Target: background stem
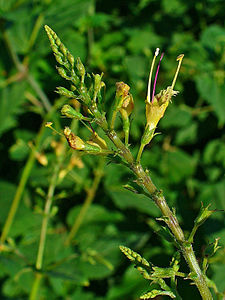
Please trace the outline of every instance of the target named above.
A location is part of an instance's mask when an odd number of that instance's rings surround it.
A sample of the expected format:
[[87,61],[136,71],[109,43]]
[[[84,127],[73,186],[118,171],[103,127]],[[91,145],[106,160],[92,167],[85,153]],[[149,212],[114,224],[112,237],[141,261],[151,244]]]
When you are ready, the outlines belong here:
[[17,188],[16,192],[11,205],[6,221],[3,228],[0,240],[2,244],[4,243],[7,237],[13,223],[19,204],[25,187],[31,171],[34,163],[35,161],[35,152],[38,150],[43,133],[45,128],[44,126],[45,122],[44,121],[37,136],[35,147],[33,147],[30,153],[27,161],[23,170],[20,181]]
[[[45,246],[47,234],[48,223],[50,216],[53,199],[55,189],[61,164],[61,160],[62,158],[60,157],[59,161],[56,163],[50,183],[47,195],[46,200],[44,211],[44,215],[43,217],[41,231],[40,235],[40,239],[37,257],[36,262],[36,269],[39,271],[43,270],[42,269],[43,263],[43,259]],[[38,292],[42,276],[43,276],[40,272],[35,272],[35,277],[31,291],[29,299],[33,300],[37,299]]]
[[95,176],[92,185],[88,190],[87,188],[87,195],[85,199],[84,203],[69,233],[65,241],[65,245],[67,245],[68,246],[74,238],[81,225],[84,218],[87,212],[87,211],[91,204],[94,198],[100,182],[103,175],[104,175],[103,168],[105,160],[104,158],[100,158],[99,165],[95,171]]

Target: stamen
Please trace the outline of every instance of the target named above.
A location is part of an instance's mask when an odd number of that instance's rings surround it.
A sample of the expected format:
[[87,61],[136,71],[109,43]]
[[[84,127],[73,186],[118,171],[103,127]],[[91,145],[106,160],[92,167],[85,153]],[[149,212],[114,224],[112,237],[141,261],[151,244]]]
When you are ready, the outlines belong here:
[[160,51],[160,50],[161,49],[157,48],[156,49],[153,60],[151,66],[149,77],[148,84],[147,100],[148,103],[150,103],[150,99],[151,87],[151,80],[153,69],[155,62],[155,60],[158,55]]
[[172,83],[171,88],[173,89],[175,85],[176,80],[180,69],[181,65],[184,55],[185,54],[180,54],[177,58],[176,60],[179,61],[177,69]]
[[162,54],[159,61],[155,77],[153,89],[152,96],[152,102],[153,102],[155,94],[155,91],[157,79],[160,66],[161,61],[164,55],[164,53],[162,53]]
[[95,133],[95,131],[92,126],[90,122],[91,121],[88,121],[89,125],[90,126],[93,133]]

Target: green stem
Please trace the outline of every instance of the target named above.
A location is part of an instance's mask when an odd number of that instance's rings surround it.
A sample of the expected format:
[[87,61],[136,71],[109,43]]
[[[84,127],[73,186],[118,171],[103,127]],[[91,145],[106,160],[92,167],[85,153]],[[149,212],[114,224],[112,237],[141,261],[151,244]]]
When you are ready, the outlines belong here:
[[114,126],[117,114],[117,110],[113,110],[113,111],[111,122],[110,127],[113,131],[114,127]]
[[12,202],[6,221],[3,228],[0,240],[1,244],[5,243],[5,241],[7,237],[13,223],[15,215],[17,211],[22,195],[30,173],[32,168],[35,161],[35,152],[36,152],[38,148],[45,128],[44,125],[45,121],[43,123],[37,137],[34,149],[32,149],[29,156],[25,166],[23,170],[19,184]]
[[145,146],[145,144],[141,143],[138,153],[137,158],[137,163],[139,163],[141,159],[142,154]]
[[71,230],[68,235],[65,241],[65,245],[67,245],[68,246],[74,238],[82,223],[87,211],[91,204],[94,198],[101,179],[103,175],[103,168],[105,160],[102,158],[100,158],[99,166],[98,167],[95,172],[95,176],[91,187],[88,189],[87,190],[87,195],[85,199],[84,203],[79,213],[79,214],[74,223]]
[[44,213],[41,230],[40,239],[37,257],[36,264],[36,269],[41,271],[43,262],[43,257],[46,239],[48,223],[50,217],[50,213],[52,205],[54,193],[57,182],[58,175],[60,167],[59,161],[55,167],[50,183],[47,195],[46,200],[44,211]]
[[41,100],[43,105],[48,113],[51,109],[51,104],[48,99],[46,95],[41,88],[38,83],[34,78],[33,76],[28,73],[28,69],[27,66],[26,66],[21,63],[17,54],[14,50],[13,48],[6,32],[3,33],[4,40],[11,56],[12,60],[14,63],[17,69],[22,75],[26,77],[27,81],[29,82],[31,86],[37,94]]
[[194,225],[193,229],[192,230],[188,239],[189,242],[192,243],[193,243],[194,236],[199,226]]
[[40,272],[36,272],[35,275],[34,283],[33,284],[29,298],[29,300],[33,300],[37,299],[37,296],[38,292],[43,276]]
[[44,22],[44,16],[42,12],[37,18],[34,26],[29,40],[27,52],[30,52],[32,49],[34,45],[37,38],[39,32]]
[[126,160],[130,168],[134,173],[145,189],[149,192],[150,196],[161,211],[167,225],[171,231],[177,244],[178,244],[181,251],[190,269],[193,276],[191,278],[195,283],[201,295],[203,300],[213,300],[212,296],[207,284],[206,279],[201,270],[198,263],[192,247],[192,244],[187,241],[175,215],[170,209],[162,193],[163,192],[158,191],[156,187],[152,181],[149,175],[145,172],[140,164],[134,162],[134,159],[130,151],[122,142],[117,135],[115,131],[111,130],[112,131],[105,131],[108,136],[114,144],[120,151],[120,155]]
[[46,241],[48,224],[50,217],[51,210],[53,199],[55,189],[57,182],[59,172],[61,163],[61,162],[60,158],[59,160],[56,164],[51,179],[47,195],[46,200],[44,211],[44,214],[42,222],[40,237],[38,252],[36,262],[36,268],[38,272],[35,273],[35,278],[32,287],[30,295],[29,300],[33,300],[37,299],[38,292],[42,276],[44,276],[38,271],[42,271],[43,261],[44,252]]

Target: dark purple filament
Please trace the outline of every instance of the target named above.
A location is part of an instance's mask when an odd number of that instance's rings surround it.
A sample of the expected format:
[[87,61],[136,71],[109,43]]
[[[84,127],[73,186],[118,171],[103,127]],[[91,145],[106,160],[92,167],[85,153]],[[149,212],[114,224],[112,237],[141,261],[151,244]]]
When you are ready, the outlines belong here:
[[88,121],[89,125],[90,125],[91,129],[93,132],[94,134],[95,132],[95,131],[92,126],[90,122],[91,121]]
[[160,66],[161,61],[164,55],[164,54],[163,52],[161,56],[158,64],[156,73],[154,83],[152,95],[152,102],[153,102],[155,94],[155,91],[157,79]]

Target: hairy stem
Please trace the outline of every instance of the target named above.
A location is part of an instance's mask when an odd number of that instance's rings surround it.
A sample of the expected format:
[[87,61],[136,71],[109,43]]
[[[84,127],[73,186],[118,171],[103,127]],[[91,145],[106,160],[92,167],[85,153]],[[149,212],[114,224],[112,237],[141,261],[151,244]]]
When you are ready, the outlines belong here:
[[179,247],[190,269],[192,277],[190,278],[193,280],[199,291],[203,300],[213,300],[212,296],[207,284],[206,279],[201,270],[193,250],[192,244],[185,239],[184,234],[179,224],[174,212],[171,211],[161,191],[158,191],[156,187],[152,181],[149,175],[145,172],[140,163],[135,163],[134,159],[130,151],[123,143],[117,135],[115,131],[111,130],[105,132],[114,144],[119,150],[121,155],[127,162],[130,168],[136,176],[140,184],[149,192],[150,196],[161,211],[162,215],[165,219],[166,223],[173,235],[175,240]]

